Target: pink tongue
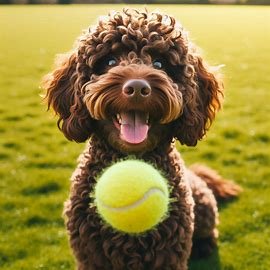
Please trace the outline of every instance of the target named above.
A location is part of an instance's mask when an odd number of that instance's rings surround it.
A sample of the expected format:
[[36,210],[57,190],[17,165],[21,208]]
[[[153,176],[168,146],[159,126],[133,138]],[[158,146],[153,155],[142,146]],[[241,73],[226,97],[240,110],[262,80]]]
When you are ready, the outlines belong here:
[[120,131],[121,135],[121,138],[129,143],[133,144],[137,144],[140,143],[146,139],[149,127],[146,122],[147,122],[147,114],[145,113],[140,112],[136,111],[131,111],[133,112],[129,112],[121,113],[121,120],[122,122]]

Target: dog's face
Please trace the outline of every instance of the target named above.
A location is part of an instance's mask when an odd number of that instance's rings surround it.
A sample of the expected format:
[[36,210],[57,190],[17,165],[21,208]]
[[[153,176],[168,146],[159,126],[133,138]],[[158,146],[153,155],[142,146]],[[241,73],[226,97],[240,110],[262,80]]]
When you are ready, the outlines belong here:
[[222,92],[222,86],[216,77],[204,63],[188,39],[187,34],[181,27],[176,25],[175,20],[171,17],[157,13],[139,12],[135,10],[127,10],[117,13],[112,13],[107,17],[100,20],[98,25],[81,36],[74,51],[64,56],[55,71],[48,75],[44,82],[44,86],[47,91],[48,104],[60,115],[59,126],[67,138],[79,142],[84,141],[94,133],[103,138],[116,149],[125,153],[131,153],[151,151],[160,144],[178,138],[182,144],[195,145],[198,139],[202,138],[214,118],[216,112],[220,106],[220,96]]

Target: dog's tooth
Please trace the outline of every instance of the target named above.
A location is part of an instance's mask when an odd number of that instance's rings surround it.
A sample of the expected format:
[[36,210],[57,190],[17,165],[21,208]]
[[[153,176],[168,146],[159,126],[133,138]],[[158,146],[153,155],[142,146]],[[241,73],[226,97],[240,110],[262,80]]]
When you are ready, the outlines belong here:
[[120,124],[121,124],[121,118],[120,114],[115,115],[117,116],[117,119]]

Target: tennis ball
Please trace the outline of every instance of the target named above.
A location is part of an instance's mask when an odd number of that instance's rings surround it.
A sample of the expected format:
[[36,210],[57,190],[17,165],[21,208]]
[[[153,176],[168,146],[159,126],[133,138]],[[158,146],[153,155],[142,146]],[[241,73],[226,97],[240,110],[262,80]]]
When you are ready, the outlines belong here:
[[165,218],[168,211],[169,197],[167,182],[160,173],[160,172],[151,165],[142,161],[136,160],[126,160],[114,164],[106,169],[102,175],[97,179],[97,183],[95,189],[95,201],[98,212],[103,219],[115,229],[127,233],[141,233],[153,228]]

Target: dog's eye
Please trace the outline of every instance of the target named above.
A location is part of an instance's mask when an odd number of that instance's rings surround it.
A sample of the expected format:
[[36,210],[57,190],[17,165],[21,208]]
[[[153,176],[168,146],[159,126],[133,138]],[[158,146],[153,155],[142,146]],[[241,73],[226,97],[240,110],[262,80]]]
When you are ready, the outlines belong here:
[[115,66],[117,64],[117,60],[114,58],[109,58],[107,61],[107,65],[111,67],[111,66]]
[[163,68],[163,64],[162,64],[161,60],[157,60],[153,61],[153,64],[154,68],[158,69],[162,69]]
[[118,59],[113,56],[107,56],[102,58],[95,63],[93,67],[93,73],[99,75],[103,74],[107,72],[109,68],[116,66],[118,63]]

